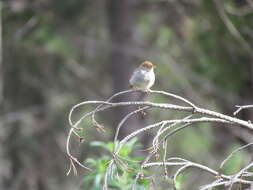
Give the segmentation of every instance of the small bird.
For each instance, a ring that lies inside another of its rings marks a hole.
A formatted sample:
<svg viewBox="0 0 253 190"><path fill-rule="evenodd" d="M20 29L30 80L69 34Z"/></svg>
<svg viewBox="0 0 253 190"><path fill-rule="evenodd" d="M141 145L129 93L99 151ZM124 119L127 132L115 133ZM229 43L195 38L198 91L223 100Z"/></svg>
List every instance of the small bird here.
<svg viewBox="0 0 253 190"><path fill-rule="evenodd" d="M139 90L143 90L145 92L149 92L151 87L154 85L155 81L155 77L154 68L156 68L156 66L152 64L152 63L148 61L144 61L137 69L135 69L129 81L130 85L133 89Z"/></svg>

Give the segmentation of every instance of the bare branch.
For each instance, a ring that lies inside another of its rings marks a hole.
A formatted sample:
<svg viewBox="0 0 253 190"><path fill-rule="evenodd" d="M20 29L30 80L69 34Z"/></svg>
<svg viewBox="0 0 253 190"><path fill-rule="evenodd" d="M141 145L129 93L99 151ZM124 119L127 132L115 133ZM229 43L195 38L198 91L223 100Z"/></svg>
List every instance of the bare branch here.
<svg viewBox="0 0 253 190"><path fill-rule="evenodd" d="M126 91L119 92L113 95L108 99L107 98L106 102L110 102L111 101L115 98L123 94L130 93L128 92L133 92L133 91L131 88L130 90L126 90ZM99 108L103 106L105 104L100 104L102 105L97 106L92 115L92 121L95 126L98 125L99 125L95 119L95 114Z"/></svg>
<svg viewBox="0 0 253 190"><path fill-rule="evenodd" d="M222 186L227 184L227 181L220 182L223 180L221 179L217 179L219 180L216 180L210 184L205 185L201 187L200 186L200 190L207 190L211 188L212 189L214 187Z"/></svg>
<svg viewBox="0 0 253 190"><path fill-rule="evenodd" d="M168 120L161 121L157 123L149 125L146 127L140 129L133 132L127 136L122 140L120 142L121 145L125 144L128 140L134 137L140 133L151 129L159 126L164 125L176 123L184 123L189 124L203 122L212 122L227 123L231 123L231 122L217 118L208 118L204 117L202 118L192 119L188 119Z"/></svg>
<svg viewBox="0 0 253 190"><path fill-rule="evenodd" d="M233 155L242 150L245 148L247 148L249 146L253 145L253 142L249 143L240 147L235 150L230 154L229 155L221 164L220 167L221 169L225 164Z"/></svg>
<svg viewBox="0 0 253 190"><path fill-rule="evenodd" d="M178 176L179 175L185 170L192 165L186 164L185 165L178 169L176 173L175 172L173 179L175 185L176 183L176 179Z"/></svg>
<svg viewBox="0 0 253 190"><path fill-rule="evenodd" d="M186 103L194 108L198 107L197 106L193 104L193 103L186 99L180 96L170 93L163 91L158 91L150 90L150 93L161 94L167 96L172 97L176 99L180 100Z"/></svg>
<svg viewBox="0 0 253 190"><path fill-rule="evenodd" d="M117 173L119 168L124 170L128 168L126 161L129 162L130 160L119 155L119 152L122 146L127 143L130 139L146 131L157 128L157 132L153 138L152 145L152 149L146 157L143 162L135 162L140 164L141 169L137 170L135 179L131 189L134 189L138 179L144 176L144 168L147 168L155 166L160 166L164 168L165 176L167 176L167 167L174 166L181 166L174 174L174 183L176 180L177 176L189 168L193 167L209 173L217 178L214 182L201 187L202 190L224 185L232 187L233 183L250 184L253 182L243 179L247 176L252 176L252 173L246 170L253 166L253 162L241 170L233 176L223 175L207 166L195 163L182 158L176 157L167 158L167 141L169 137L186 128L196 123L208 122L211 123L222 123L248 129L252 131L253 129L253 123L213 111L198 107L190 101L180 96L168 92L151 90L149 93L163 95L180 101L187 106L174 104L162 103L158 103L147 101L137 101L115 102L110 102L116 97L126 93L131 93L135 91L131 90L126 90L115 94L105 101L84 101L73 106L69 113L69 123L71 127L69 131L66 144L66 151L70 161L70 167L68 174L72 171L77 174L76 164L86 169L91 170L78 161L79 160L70 153L70 140L73 133L79 138L81 138L76 131L80 129L79 126L83 120L91 116L93 124L98 125L100 124L95 120L95 114L102 111L116 107L136 105L139 108L127 114L119 123L116 130L114 138L114 147L109 164L106 170L104 179L103 190L108 190L108 178L118 174ZM141 128L124 137L121 141L117 142L119 132L122 126L125 125L130 117L146 109L153 109L168 110L192 113L188 116L181 119L171 119L159 121ZM87 112L75 122L72 121L72 116L75 110L80 107L86 105L91 105L95 106L94 110ZM221 165L221 168L232 155L241 150L253 144L253 142L239 148L234 151L225 159ZM159 150L163 151L163 155L162 162L150 162L151 158L159 154ZM238 109L245 109L241 105ZM176 125L180 125L178 127L173 129Z"/></svg>
<svg viewBox="0 0 253 190"><path fill-rule="evenodd" d="M219 174L218 172L212 169L200 164L195 163L188 161L184 162L164 162L166 163L160 162L151 162L143 165L145 166L142 167L147 168L155 166L162 166L164 164L168 166L185 166L187 165L189 167L195 167L203 170L215 176L218 176ZM221 177L226 179L230 179L230 177L225 175L222 175Z"/></svg>
<svg viewBox="0 0 253 190"><path fill-rule="evenodd" d="M237 124L250 129L252 130L253 129L253 125L247 121L241 120L237 118L229 116L216 112L201 108L198 107L191 103L194 106L190 107L187 107L170 104L165 104L149 102L124 102L112 103L105 101L85 101L75 105L71 110L69 114L69 122L72 127L73 123L71 118L74 110L79 107L84 105L91 104L99 104L110 105L111 107L126 106L133 105L154 107L164 109L169 109L173 110L184 111L206 115L212 116L229 121L235 124ZM156 93L168 95L168 96L172 94L161 91L151 91L151 93ZM177 99L181 100L184 102L191 102L179 96L175 95L172 97L177 97ZM122 93L125 93L130 91L123 91ZM116 93L119 94L121 94L120 93ZM96 112L96 110L93 111Z"/></svg>
<svg viewBox="0 0 253 190"><path fill-rule="evenodd" d="M146 106L141 108L140 108L132 112L131 112L128 114L121 120L116 129L114 140L114 150L116 149L116 145L119 132L119 131L122 126L126 121L128 118L137 113L145 110L151 107L147 106Z"/></svg>
<svg viewBox="0 0 253 190"><path fill-rule="evenodd" d="M252 162L238 172L237 174L232 177L229 184L230 184L229 190L231 190L234 183L238 182L239 177L243 175L244 171L245 172L253 166L253 162ZM253 182L249 183L252 184Z"/></svg>
<svg viewBox="0 0 253 190"><path fill-rule="evenodd" d="M222 174L219 174L219 172L212 169L206 166L196 163L188 161L184 162L152 162L144 164L143 168L147 168L155 166L161 166L165 165L170 166L188 166L185 168L192 167L197 168L201 170L205 171L210 174L216 177L218 177L218 176L222 179L226 180L230 180L233 179L233 183L249 184L248 185L252 184L252 182L250 181L244 180L239 178L240 175L234 177L236 178L233 178L230 176ZM251 167L252 167L253 163L249 165L239 172L243 172ZM228 184L231 182L227 181Z"/></svg>
<svg viewBox="0 0 253 190"><path fill-rule="evenodd" d="M69 147L71 134L74 132L72 131L76 129L75 128L71 128L68 135L67 139L66 146L67 155L69 156L71 163L71 165L74 167L72 167L74 170L75 172L75 167L73 162L74 162L83 168L91 171L92 169L85 166L79 162L77 158L71 155ZM67 173L68 175L70 171L68 171Z"/></svg>
<svg viewBox="0 0 253 190"><path fill-rule="evenodd" d="M236 105L235 107L239 108L232 114L234 115L238 114L241 110L246 109L253 108L253 105L243 105L245 106Z"/></svg>

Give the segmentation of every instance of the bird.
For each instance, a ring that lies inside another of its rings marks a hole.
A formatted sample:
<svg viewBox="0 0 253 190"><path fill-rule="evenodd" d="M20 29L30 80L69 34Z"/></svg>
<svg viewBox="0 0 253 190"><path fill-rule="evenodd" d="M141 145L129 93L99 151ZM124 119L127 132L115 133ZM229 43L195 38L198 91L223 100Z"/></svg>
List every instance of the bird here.
<svg viewBox="0 0 253 190"><path fill-rule="evenodd" d="M136 90L141 90L145 92L150 92L150 88L154 85L155 81L155 77L154 68L156 68L156 66L152 63L149 61L143 61L145 62L141 63L139 67L135 69L131 76L129 81L130 85L130 87Z"/></svg>

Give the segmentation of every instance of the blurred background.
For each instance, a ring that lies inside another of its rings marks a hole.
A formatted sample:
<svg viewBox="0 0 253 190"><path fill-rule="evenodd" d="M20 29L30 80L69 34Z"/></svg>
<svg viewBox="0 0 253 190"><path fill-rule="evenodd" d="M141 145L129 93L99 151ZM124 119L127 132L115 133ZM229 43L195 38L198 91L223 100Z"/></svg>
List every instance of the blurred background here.
<svg viewBox="0 0 253 190"><path fill-rule="evenodd" d="M65 175L69 165L65 150L65 146L68 129L68 112L74 104L87 100L105 100L114 93L128 89L128 81L134 69L145 60L151 61L158 67L155 71L157 79L153 89L167 91L183 96L201 107L232 115L236 105L253 104L253 43L253 0L248 0L103 0L10 0L1 2L1 35L0 95L0 190L15 190L88 189L83 187L81 181L88 172L80 169L78 177ZM252 134L248 131L237 128L229 128L204 124L184 130L169 141L168 156L178 156L213 167L217 166L234 148L252 141ZM117 122L133 108L123 108L97 115L97 119L106 126L106 133L98 133L91 125L89 121L83 123L85 142L81 145L73 146L73 152L80 156L80 160L101 155L96 149L89 146L90 141L108 141L112 140ZM170 111L149 111L144 119L137 116L132 118L128 126L122 128L121 137L146 124L165 119L179 118L183 114ZM248 149L235 156L225 171L229 174L235 172L252 158L252 149ZM193 189L208 182L208 177L195 171L194 175L188 174L182 189ZM176 103L172 99L152 95L147 97L149 101ZM252 110L244 110L237 116L246 120L253 120ZM121 97L116 101L137 100L141 97L138 93ZM93 107L82 107L73 117L77 119ZM148 135L139 137L147 148L150 139Z"/></svg>

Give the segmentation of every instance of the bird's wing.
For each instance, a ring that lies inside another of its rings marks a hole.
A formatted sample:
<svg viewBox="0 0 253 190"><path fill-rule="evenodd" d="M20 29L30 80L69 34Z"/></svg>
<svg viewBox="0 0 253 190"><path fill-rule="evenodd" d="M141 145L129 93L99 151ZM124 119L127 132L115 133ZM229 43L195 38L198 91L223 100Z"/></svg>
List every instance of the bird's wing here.
<svg viewBox="0 0 253 190"><path fill-rule="evenodd" d="M154 85L155 81L155 76L154 72L153 72L150 78L150 83L149 81L148 89L152 87Z"/></svg>
<svg viewBox="0 0 253 190"><path fill-rule="evenodd" d="M134 85L136 81L138 73L139 72L138 69L135 69L132 75L133 76L131 76L129 81L130 85Z"/></svg>

